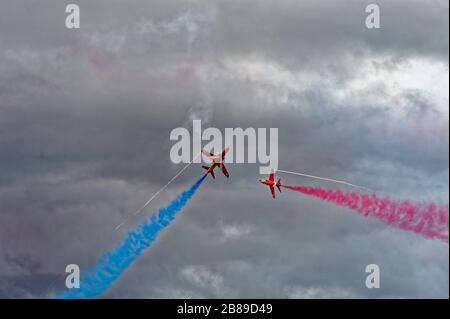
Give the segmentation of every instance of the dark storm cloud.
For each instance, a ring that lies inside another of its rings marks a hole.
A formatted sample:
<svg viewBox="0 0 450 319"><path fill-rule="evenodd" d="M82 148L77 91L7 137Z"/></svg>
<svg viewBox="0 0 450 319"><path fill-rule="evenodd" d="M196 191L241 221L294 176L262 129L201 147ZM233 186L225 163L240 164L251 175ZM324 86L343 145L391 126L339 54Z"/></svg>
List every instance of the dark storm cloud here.
<svg viewBox="0 0 450 319"><path fill-rule="evenodd" d="M112 229L131 213L181 169L169 161L170 131L177 126L189 126L192 119L198 117L215 127L279 127L279 168L347 180L395 197L448 203L448 91L443 93L422 81L426 74L404 72L405 65L422 65L438 82L448 76L448 1L380 1L382 30L365 29L365 1L283 2L230 1L207 4L195 1L149 2L137 1L80 2L83 28L74 32L64 28L64 4L50 1L17 1L12 5L0 4L0 254L0 297L43 297L62 286L65 264L78 263L84 271L93 265L101 253L111 248L145 216L132 217L117 234ZM273 202L266 189L257 186L258 165L229 165L231 180L207 180L196 197L149 251L128 271L104 297L448 297L448 246L361 217L350 211L285 191ZM151 204L151 212L163 205L197 178L201 168L193 166ZM382 289L366 290L364 267L370 263L378 263L382 270ZM283 181L332 187L336 186L283 175ZM420 89L402 84L419 77ZM400 74L400 85L388 81Z"/></svg>

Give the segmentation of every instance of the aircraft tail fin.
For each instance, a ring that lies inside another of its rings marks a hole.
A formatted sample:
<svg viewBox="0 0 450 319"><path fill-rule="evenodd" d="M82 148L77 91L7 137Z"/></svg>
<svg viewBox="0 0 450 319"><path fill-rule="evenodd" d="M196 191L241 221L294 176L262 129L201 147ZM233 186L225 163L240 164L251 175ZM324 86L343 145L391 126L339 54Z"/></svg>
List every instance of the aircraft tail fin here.
<svg viewBox="0 0 450 319"><path fill-rule="evenodd" d="M280 193L281 193L281 179L280 177L276 183L276 185Z"/></svg>

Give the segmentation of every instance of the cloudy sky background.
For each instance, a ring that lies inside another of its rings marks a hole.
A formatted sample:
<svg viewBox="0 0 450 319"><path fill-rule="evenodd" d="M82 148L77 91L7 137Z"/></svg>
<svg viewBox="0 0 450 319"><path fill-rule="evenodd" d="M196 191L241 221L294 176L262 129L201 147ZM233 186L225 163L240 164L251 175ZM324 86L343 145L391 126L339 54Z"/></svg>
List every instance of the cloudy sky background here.
<svg viewBox="0 0 450 319"><path fill-rule="evenodd" d="M448 204L449 180L448 1L377 1L381 9L381 29L371 31L365 27L365 8L371 1L197 1L77 1L81 11L81 30L65 29L65 2L47 0L0 2L0 298L47 298L63 286L65 265L77 262L83 271L94 265L102 252L115 246L126 233L192 183L203 173L199 165L192 166L153 202L146 214L131 219L118 233L113 228L145 202L181 168L170 161L170 130L181 125L189 128L193 118L203 119L204 127L279 127L279 168L346 180L369 187L390 197ZM101 297L111 298L267 298L449 298L449 244L426 239L414 233L388 227L380 221L362 218L355 212L291 192L284 192L273 201L266 188L257 183L258 164L229 164L230 178L207 179L191 202L149 250ZM381 289L365 288L365 265L375 263L381 267ZM335 185L282 174L285 183L338 187Z"/></svg>

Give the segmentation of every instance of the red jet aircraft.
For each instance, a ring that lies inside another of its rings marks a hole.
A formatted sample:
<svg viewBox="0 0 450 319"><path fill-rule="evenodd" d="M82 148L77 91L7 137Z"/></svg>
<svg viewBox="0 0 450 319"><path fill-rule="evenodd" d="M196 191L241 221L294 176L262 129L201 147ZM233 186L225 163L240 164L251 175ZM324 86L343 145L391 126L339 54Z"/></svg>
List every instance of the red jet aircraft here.
<svg viewBox="0 0 450 319"><path fill-rule="evenodd" d="M203 168L207 170L207 174L210 173L213 178L215 178L214 169L216 167L220 167L221 170L224 175L228 178L229 178L229 174L223 162L224 158L226 154L229 150L229 148L225 148L220 154L215 155L212 153L208 151L204 150L202 152L212 160L211 166L202 166Z"/></svg>
<svg viewBox="0 0 450 319"><path fill-rule="evenodd" d="M280 178L275 182L274 178L274 174L273 169L270 174L268 179L259 179L259 180L261 183L266 185L269 186L272 194L273 199L275 199L275 193L274 186L276 186L281 194L281 178Z"/></svg>

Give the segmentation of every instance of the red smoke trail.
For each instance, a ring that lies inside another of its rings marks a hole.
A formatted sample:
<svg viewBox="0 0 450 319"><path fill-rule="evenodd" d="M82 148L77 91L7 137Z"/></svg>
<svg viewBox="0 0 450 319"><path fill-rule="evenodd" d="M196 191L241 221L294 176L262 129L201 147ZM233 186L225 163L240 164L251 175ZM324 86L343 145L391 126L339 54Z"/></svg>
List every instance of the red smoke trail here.
<svg viewBox="0 0 450 319"><path fill-rule="evenodd" d="M408 201L395 201L388 198L382 198L372 194L361 194L357 192L346 192L338 190L328 190L319 188L299 186L284 186L285 188L322 199L326 201L350 208L358 212L364 216L371 216L382 220L388 224L403 229L413 231L422 235L427 238L436 238L448 243L449 237L449 218L448 205L439 205L431 203L427 204L415 204Z"/></svg>

